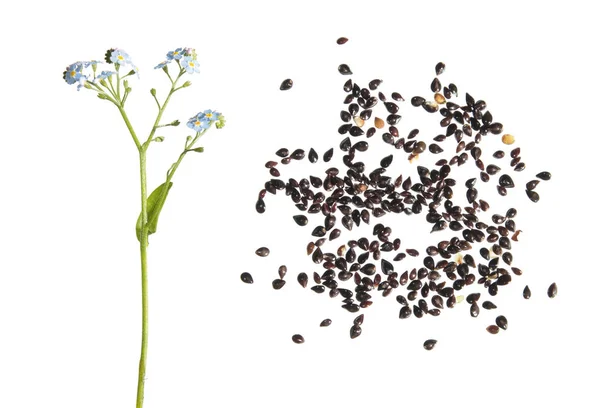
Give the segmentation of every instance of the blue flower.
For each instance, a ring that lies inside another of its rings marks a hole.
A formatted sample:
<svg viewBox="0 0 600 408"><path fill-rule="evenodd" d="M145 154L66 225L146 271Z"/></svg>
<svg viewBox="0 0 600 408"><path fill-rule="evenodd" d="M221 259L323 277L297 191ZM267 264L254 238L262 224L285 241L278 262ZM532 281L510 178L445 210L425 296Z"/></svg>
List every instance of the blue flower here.
<svg viewBox="0 0 600 408"><path fill-rule="evenodd" d="M83 75L82 72L83 66L82 62L77 62L68 66L63 74L63 78L69 85L77 83Z"/></svg>
<svg viewBox="0 0 600 408"><path fill-rule="evenodd" d="M112 63L120 65L127 64L131 64L131 60L130 56L123 50L121 49L113 49L110 55L110 59Z"/></svg>
<svg viewBox="0 0 600 408"><path fill-rule="evenodd" d="M194 59L190 56L185 56L182 60L182 66L187 72L191 74L195 72L200 72L199 68L199 64L197 60Z"/></svg>
<svg viewBox="0 0 600 408"><path fill-rule="evenodd" d="M221 115L220 113L209 109L210 110L205 110L203 113L203 117L210 121L211 122L213 122L218 121Z"/></svg>
<svg viewBox="0 0 600 408"><path fill-rule="evenodd" d="M187 121L187 126L197 132L199 132L209 127L211 123L210 119L206 118L204 113L200 112L195 116L189 119L188 123Z"/></svg>
<svg viewBox="0 0 600 408"><path fill-rule="evenodd" d="M106 79L112 75L117 73L113 71L102 71L96 78L96 80L99 80Z"/></svg>
<svg viewBox="0 0 600 408"><path fill-rule="evenodd" d="M166 60L162 62L161 63L154 67L154 69L161 69L165 67L165 66L171 62L170 60Z"/></svg>
<svg viewBox="0 0 600 408"><path fill-rule="evenodd" d="M182 48L178 48L174 51L170 51L167 53L167 57L169 61L174 59L176 60L180 60L184 55L184 49Z"/></svg>

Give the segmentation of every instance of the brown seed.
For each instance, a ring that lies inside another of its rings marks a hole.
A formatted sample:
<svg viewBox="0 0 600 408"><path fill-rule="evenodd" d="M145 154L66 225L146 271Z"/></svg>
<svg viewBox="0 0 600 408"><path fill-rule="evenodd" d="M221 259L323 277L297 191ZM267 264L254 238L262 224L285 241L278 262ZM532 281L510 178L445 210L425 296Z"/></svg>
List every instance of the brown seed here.
<svg viewBox="0 0 600 408"><path fill-rule="evenodd" d="M255 251L256 255L260 256L261 257L265 257L269 255L270 251L267 247L260 247Z"/></svg>
<svg viewBox="0 0 600 408"><path fill-rule="evenodd" d="M284 279L285 276L287 272L287 266L285 265L281 265L278 270L278 273L280 277L280 279Z"/></svg>
<svg viewBox="0 0 600 408"><path fill-rule="evenodd" d="M530 180L526 185L526 189L529 190L534 190L539 183L541 181L537 180Z"/></svg>
<svg viewBox="0 0 600 408"><path fill-rule="evenodd" d="M445 64L442 62L438 62L435 67L436 75L441 75L445 70Z"/></svg>
<svg viewBox="0 0 600 408"><path fill-rule="evenodd" d="M514 143L515 139L511 134L504 134L502 137L502 142L507 145L510 145Z"/></svg>
<svg viewBox="0 0 600 408"><path fill-rule="evenodd" d="M304 343L304 339L302 335L298 334L296 334L292 336L293 343L300 344Z"/></svg>
<svg viewBox="0 0 600 408"><path fill-rule="evenodd" d="M556 297L557 293L557 287L556 283L552 283L549 287L547 293L550 298L552 298Z"/></svg>
<svg viewBox="0 0 600 408"><path fill-rule="evenodd" d="M293 85L293 81L290 79L285 79L281 84L280 86L280 90L287 90L291 89Z"/></svg>
<svg viewBox="0 0 600 408"><path fill-rule="evenodd" d="M347 64L340 64L338 67L338 71L343 75L351 75L352 73L351 69L350 68Z"/></svg>
<svg viewBox="0 0 600 408"><path fill-rule="evenodd" d="M505 316L501 315L497 317L496 318L496 325L504 330L507 330L507 320Z"/></svg>
<svg viewBox="0 0 600 408"><path fill-rule="evenodd" d="M546 171L544 171L539 173L535 176L542 180L547 181L551 179L551 173Z"/></svg>
<svg viewBox="0 0 600 408"><path fill-rule="evenodd" d="M480 310L478 305L477 302L473 302L471 305L470 310L470 315L473 317L477 317L479 314Z"/></svg>
<svg viewBox="0 0 600 408"><path fill-rule="evenodd" d="M331 319L325 319L320 323L320 327L327 327L331 325L332 321Z"/></svg>
<svg viewBox="0 0 600 408"><path fill-rule="evenodd" d="M526 190L526 193L529 198L532 202L537 203L539 200L539 196L537 192L530 190Z"/></svg>
<svg viewBox="0 0 600 408"><path fill-rule="evenodd" d="M430 339L424 342L423 346L425 350L432 350L435 346L438 340Z"/></svg>
<svg viewBox="0 0 600 408"><path fill-rule="evenodd" d="M495 304L489 301L484 301L482 305L483 308L487 310L497 309L495 308L497 308Z"/></svg>
<svg viewBox="0 0 600 408"><path fill-rule="evenodd" d="M527 286L526 285L523 291L523 296L525 299L529 299L531 296L531 292L529 287Z"/></svg>
<svg viewBox="0 0 600 408"><path fill-rule="evenodd" d="M353 325L350 330L350 335L351 339L354 339L358 337L362 332L362 330L360 326L358 325Z"/></svg>
<svg viewBox="0 0 600 408"><path fill-rule="evenodd" d="M486 328L486 329L489 333L493 334L497 334L499 331L499 327L495 325L491 325Z"/></svg>
<svg viewBox="0 0 600 408"><path fill-rule="evenodd" d="M346 43L348 40L348 38L344 37L339 37L336 41L336 42L338 45L342 45Z"/></svg>
<svg viewBox="0 0 600 408"><path fill-rule="evenodd" d="M383 119L376 117L375 116L374 123L376 128L381 129L384 127L385 127L385 123Z"/></svg>
<svg viewBox="0 0 600 408"><path fill-rule="evenodd" d="M287 282L282 279L274 279L272 283L273 289L278 290L282 288L285 284Z"/></svg>
<svg viewBox="0 0 600 408"><path fill-rule="evenodd" d="M243 282L246 283L251 284L253 283L253 279L250 273L246 272L243 272L240 277Z"/></svg>
<svg viewBox="0 0 600 408"><path fill-rule="evenodd" d="M297 279L300 285L304 288L308 287L307 286L308 280L308 276L306 273L302 272L298 274Z"/></svg>
<svg viewBox="0 0 600 408"><path fill-rule="evenodd" d="M437 92L434 96L434 99L436 103L441 104L445 104L446 102L446 98L442 95L438 93Z"/></svg>

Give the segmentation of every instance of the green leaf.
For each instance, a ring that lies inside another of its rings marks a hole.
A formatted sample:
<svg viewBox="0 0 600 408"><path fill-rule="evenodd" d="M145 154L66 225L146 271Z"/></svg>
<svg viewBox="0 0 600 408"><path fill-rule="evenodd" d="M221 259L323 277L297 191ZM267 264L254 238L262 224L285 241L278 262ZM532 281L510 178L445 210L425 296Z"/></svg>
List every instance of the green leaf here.
<svg viewBox="0 0 600 408"><path fill-rule="evenodd" d="M173 184L170 181L167 187L165 182L159 186L152 192L148 198L147 203L148 234L150 235L156 232L157 228L158 218L166 200L169 191ZM142 225L142 215L140 212L136 225L136 233L138 241L141 241Z"/></svg>

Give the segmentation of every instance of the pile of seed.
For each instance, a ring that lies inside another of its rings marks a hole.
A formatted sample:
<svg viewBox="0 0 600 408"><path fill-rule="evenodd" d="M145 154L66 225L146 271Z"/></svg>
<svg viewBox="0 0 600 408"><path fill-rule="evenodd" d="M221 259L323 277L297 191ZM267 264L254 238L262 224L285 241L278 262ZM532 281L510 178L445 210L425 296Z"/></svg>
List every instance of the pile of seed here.
<svg viewBox="0 0 600 408"><path fill-rule="evenodd" d="M389 99L380 89L382 79L373 79L364 87L349 78L343 85L344 96L338 132L342 139L338 147L342 154L343 168L329 167L322 178L314 175L298 180L281 178L281 166L306 159L316 164L321 156L312 148L308 150L280 148L265 165L271 176L259 192L255 208L259 214L266 212L266 194L283 193L292 200L299 213L292 219L299 227L308 225L310 217L322 216L322 224L313 229L305 252L325 271L313 274L311 284L307 273L298 273L297 280L301 286L341 301L341 307L354 314L371 306L376 296L388 297L396 290L400 319L421 318L425 315L437 316L464 299L469 303L471 316L478 317L482 293L493 297L523 271L513 264L512 246L518 239L515 208L486 217L491 205L478 194L477 183L495 183L498 195L505 196L517 188L510 173L524 171L526 167L519 147L495 151L492 158L500 160L508 156L508 167L484 162L482 156L484 140L498 136L507 147L515 142L514 136L504 132L504 124L495 121L485 101L476 99L467 92L460 101L457 85L450 83L444 85L440 79L446 67L442 61L435 66L435 75L430 85L430 94L411 97L408 104L399 92L392 92ZM449 228L455 234L451 239L434 242L424 248L402 248L401 238L393 235L394 216L419 217L430 226L431 235ZM404 133L399 127L402 117L415 109L423 109L437 119L442 130L439 135L427 136L414 129ZM333 252L324 252L324 243L340 239L344 230L350 231L362 223L373 224L372 235L344 242ZM360 155L369 155L369 142L389 145L390 154L382 157L378 168L368 169ZM522 189L532 202L539 202L538 184L551 178L550 172L541 171ZM453 168L464 165L473 166L474 177L464 181L464 190L452 176ZM405 160L408 165L406 173L394 177L385 173L393 160ZM439 159L432 168L417 165L414 175L414 159L426 154L439 155ZM507 327L507 318L498 315L494 324L485 329L494 335ZM421 259L422 267L402 270L401 263L407 256ZM361 335L364 314L359 314L350 329L350 338ZM278 278L271 282L276 291L284 286L287 267L281 265ZM453 203L452 197L462 193L469 205L461 207ZM345 77L353 74L348 64L340 64L337 71ZM322 154L322 160L327 163L333 158L336 148L332 147ZM291 89L294 81L286 78L280 86L281 91ZM484 300L480 306L488 310L497 308L490 300ZM253 283L252 275L245 271L241 276L242 282ZM432 350L437 341L429 338L422 347ZM255 251L258 256L269 256L269 249L262 247ZM554 282L548 290L548 297L556 296L557 290ZM304 338L298 333L291 338L297 343L304 343ZM522 296L527 299L532 294L526 285ZM320 326L329 326L331 319L325 319ZM349 41L343 37L336 41L341 45Z"/></svg>

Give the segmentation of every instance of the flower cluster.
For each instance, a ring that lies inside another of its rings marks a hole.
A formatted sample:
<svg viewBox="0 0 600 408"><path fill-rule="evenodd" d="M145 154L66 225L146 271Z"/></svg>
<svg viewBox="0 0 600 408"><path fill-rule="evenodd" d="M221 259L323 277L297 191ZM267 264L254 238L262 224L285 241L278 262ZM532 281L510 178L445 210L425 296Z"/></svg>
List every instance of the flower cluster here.
<svg viewBox="0 0 600 408"><path fill-rule="evenodd" d="M187 126L197 132L199 132L210 127L212 123L216 123L216 127L220 129L225 125L225 120L222 114L218 112L211 110L205 110L204 112L200 112L188 120Z"/></svg>
<svg viewBox="0 0 600 408"><path fill-rule="evenodd" d="M181 47L167 53L167 59L156 66L155 65L155 69L165 69L167 65L173 61L175 61L184 69L191 74L195 72L198 73L199 71L199 64L197 60L197 55L195 49L191 48L185 48Z"/></svg>
<svg viewBox="0 0 600 408"><path fill-rule="evenodd" d="M79 90L85 85L87 81L94 83L100 80L105 80L117 72L115 71L102 71L100 74L96 75L97 66L104 61L92 60L90 61L78 61L68 66L63 74L63 79L69 84L78 84L77 89ZM109 64L114 64L116 70L118 71L120 67L127 64L131 66L132 70L128 75L135 73L139 76L138 68L131 62L131 58L123 49L108 49L105 55L105 62Z"/></svg>

